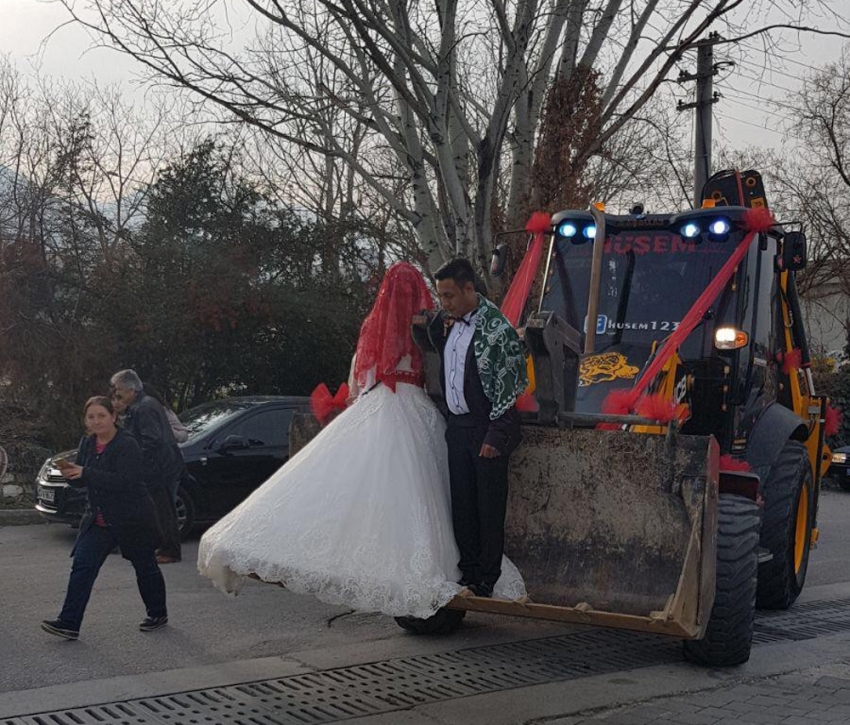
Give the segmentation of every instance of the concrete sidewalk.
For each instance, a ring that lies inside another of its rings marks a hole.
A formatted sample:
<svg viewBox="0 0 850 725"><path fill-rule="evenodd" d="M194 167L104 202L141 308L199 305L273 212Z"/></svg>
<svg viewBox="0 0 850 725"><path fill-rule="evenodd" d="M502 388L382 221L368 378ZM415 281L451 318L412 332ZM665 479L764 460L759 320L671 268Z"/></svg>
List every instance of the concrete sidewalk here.
<svg viewBox="0 0 850 725"><path fill-rule="evenodd" d="M681 661L590 676L574 676L569 679L525 687L507 682L494 691L470 696L450 695L436 701L416 701L415 682L411 683L411 702L394 706L379 714L356 718L324 717L306 722L337 722L343 719L353 725L447 725L458 723L469 725L719 725L850 723L850 631L830 636L758 646L747 666L723 670L703 669ZM0 714L5 725L28 725L34 722L54 722L48 716L51 712L62 718L56 722L95 722L87 719L75 720L73 708L89 707L77 713L89 713L96 703L127 703L128 708L143 711L148 703L203 701L209 692L219 699L240 693L285 693L315 682L320 701L331 702L334 694L321 689L321 679L345 680L347 669L367 668L376 672L380 683L382 668L390 673L395 660L381 660L381 647L341 648L295 652L285 656L94 681L0 694ZM281 697L258 698L263 724L299 722L286 711L273 708L273 702ZM357 690L349 684L342 689L363 702L392 695L387 687ZM161 725L165 722L183 722L172 713L163 721L154 712L135 722ZM444 674L462 687L464 672ZM236 722L221 710L214 722ZM15 717L43 713L42 720Z"/></svg>
<svg viewBox="0 0 850 725"><path fill-rule="evenodd" d="M583 715L548 720L549 725L761 725L779 723L783 725L813 725L850 722L850 664L834 664L794 673L715 689L682 697L658 698L637 706L605 710L588 717Z"/></svg>
<svg viewBox="0 0 850 725"><path fill-rule="evenodd" d="M44 524L47 522L32 508L12 509L0 508L0 526L10 526L40 524Z"/></svg>

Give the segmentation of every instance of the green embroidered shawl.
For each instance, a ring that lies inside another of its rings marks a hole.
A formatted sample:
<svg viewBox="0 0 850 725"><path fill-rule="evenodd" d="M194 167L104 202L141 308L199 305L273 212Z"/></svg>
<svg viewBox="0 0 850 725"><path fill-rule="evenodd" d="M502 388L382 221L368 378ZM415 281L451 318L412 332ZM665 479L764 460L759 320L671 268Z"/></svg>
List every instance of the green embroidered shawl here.
<svg viewBox="0 0 850 725"><path fill-rule="evenodd" d="M495 305L480 295L473 337L474 353L479 374L485 394L492 404L490 419L494 420L502 415L512 407L528 385L526 362L524 347L516 331Z"/></svg>

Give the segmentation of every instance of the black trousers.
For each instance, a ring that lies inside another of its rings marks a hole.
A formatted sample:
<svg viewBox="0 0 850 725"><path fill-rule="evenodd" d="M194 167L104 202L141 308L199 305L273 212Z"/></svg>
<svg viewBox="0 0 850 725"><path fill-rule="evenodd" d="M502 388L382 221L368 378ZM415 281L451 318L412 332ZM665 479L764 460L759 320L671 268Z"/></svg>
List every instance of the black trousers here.
<svg viewBox="0 0 850 725"><path fill-rule="evenodd" d="M459 567L464 578L471 583L480 583L492 589L501 574L501 563L504 547L504 526L508 487L507 477L509 457L504 455L494 458L484 458L479 455L488 427L487 425L467 425L450 416L446 433L450 479L453 525L456 542L460 551Z"/></svg>
<svg viewBox="0 0 850 725"><path fill-rule="evenodd" d="M75 546L73 563L64 604L58 620L69 629L79 631L83 618L95 581L104 562L118 542L116 537L108 527L103 527L92 524L79 538ZM153 618L167 615L165 582L156 561L153 547L136 547L130 553L130 560L136 572L137 585L148 615Z"/></svg>
<svg viewBox="0 0 850 725"><path fill-rule="evenodd" d="M160 542L157 549L157 553L181 560L181 545L174 497L168 486L163 485L149 489L149 494L153 502L160 531Z"/></svg>

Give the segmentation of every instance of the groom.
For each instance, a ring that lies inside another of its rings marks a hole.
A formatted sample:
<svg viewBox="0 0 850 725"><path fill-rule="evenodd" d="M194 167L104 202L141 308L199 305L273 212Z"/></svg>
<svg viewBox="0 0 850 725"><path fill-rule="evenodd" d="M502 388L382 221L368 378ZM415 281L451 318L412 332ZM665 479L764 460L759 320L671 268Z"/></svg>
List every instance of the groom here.
<svg viewBox="0 0 850 725"><path fill-rule="evenodd" d="M501 572L508 484L507 477L509 456L521 440L519 415L515 408L516 399L527 387L526 363L522 344L516 332L494 304L476 292L474 270L469 260L458 258L447 263L435 273L437 291L444 313L433 320L429 336L442 357L441 380L448 409L447 439L454 535L460 552L461 583L477 596L490 597Z"/></svg>

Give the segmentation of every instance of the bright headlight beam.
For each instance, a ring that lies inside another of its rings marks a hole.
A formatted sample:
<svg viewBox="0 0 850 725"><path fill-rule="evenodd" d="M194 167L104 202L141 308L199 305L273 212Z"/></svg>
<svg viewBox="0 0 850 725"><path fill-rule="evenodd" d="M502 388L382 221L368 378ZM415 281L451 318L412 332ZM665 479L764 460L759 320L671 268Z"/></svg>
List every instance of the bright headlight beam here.
<svg viewBox="0 0 850 725"><path fill-rule="evenodd" d="M596 225L589 225L583 229L583 236L588 239L595 239L596 233Z"/></svg>
<svg viewBox="0 0 850 725"><path fill-rule="evenodd" d="M700 233L700 229L698 225L692 222L687 222L682 228L681 232L683 237L688 238L693 238L697 237Z"/></svg>
<svg viewBox="0 0 850 725"><path fill-rule="evenodd" d="M577 228L575 224L569 221L565 221L560 224L558 228L558 233L562 236L567 238L575 236L577 232Z"/></svg>
<svg viewBox="0 0 850 725"><path fill-rule="evenodd" d="M727 234L731 228L729 221L723 218L714 220L710 225L709 228L710 233L714 235L721 236Z"/></svg>

